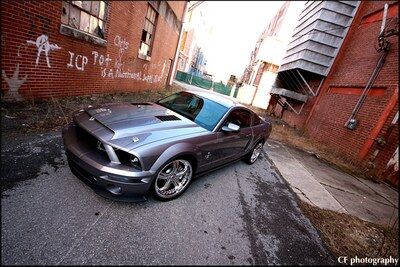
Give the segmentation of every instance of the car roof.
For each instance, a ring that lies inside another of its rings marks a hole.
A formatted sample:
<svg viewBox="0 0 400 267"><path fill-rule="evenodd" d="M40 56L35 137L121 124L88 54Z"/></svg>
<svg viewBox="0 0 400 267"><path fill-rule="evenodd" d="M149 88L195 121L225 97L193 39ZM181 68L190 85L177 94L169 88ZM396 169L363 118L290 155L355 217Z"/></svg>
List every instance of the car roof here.
<svg viewBox="0 0 400 267"><path fill-rule="evenodd" d="M241 104L235 99L222 94L211 91L210 91L203 89L200 89L196 90L184 90L187 92L194 94L198 96L203 97L218 103L228 108L230 108L236 106L246 108L245 106Z"/></svg>

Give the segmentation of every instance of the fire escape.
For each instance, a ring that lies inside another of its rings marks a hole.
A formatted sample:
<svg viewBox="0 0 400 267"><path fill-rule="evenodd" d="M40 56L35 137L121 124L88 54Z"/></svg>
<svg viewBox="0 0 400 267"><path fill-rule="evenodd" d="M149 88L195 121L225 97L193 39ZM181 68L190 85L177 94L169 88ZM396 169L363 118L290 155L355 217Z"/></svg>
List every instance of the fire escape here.
<svg viewBox="0 0 400 267"><path fill-rule="evenodd" d="M288 108L297 114L300 114L304 105L309 99L318 95L321 86L331 67L352 22L357 9L359 5L359 1L308 1L300 15L298 23L281 64L276 81L271 91L271 96L275 98L278 104L284 108Z"/></svg>

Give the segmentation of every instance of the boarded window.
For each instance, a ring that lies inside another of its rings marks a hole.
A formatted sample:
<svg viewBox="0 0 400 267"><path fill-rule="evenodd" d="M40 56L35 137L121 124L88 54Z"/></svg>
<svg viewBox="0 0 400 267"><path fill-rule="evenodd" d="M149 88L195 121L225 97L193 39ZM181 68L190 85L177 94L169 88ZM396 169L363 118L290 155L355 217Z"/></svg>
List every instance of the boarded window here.
<svg viewBox="0 0 400 267"><path fill-rule="evenodd" d="M61 23L95 36L99 37L104 39L104 30L106 19L106 14L108 5L106 1L63 1L62 6L61 19Z"/></svg>

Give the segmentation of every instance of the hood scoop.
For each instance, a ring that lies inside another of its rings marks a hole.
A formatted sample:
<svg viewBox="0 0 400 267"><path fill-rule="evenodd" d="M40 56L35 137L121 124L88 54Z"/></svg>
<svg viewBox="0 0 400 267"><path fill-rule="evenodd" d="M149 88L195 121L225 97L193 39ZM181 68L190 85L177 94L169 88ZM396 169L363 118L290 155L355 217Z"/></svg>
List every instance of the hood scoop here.
<svg viewBox="0 0 400 267"><path fill-rule="evenodd" d="M181 119L173 115L160 115L158 116L154 116L157 118L162 121L174 121L179 120Z"/></svg>
<svg viewBox="0 0 400 267"><path fill-rule="evenodd" d="M132 105L139 106L148 106L153 104L151 103L144 102L141 102L137 103L131 103Z"/></svg>

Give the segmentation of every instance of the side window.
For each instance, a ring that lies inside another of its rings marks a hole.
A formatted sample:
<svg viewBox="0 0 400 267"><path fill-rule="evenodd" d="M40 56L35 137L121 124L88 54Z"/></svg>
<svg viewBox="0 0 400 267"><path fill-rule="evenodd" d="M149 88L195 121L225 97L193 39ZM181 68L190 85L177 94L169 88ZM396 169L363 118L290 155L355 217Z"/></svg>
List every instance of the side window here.
<svg viewBox="0 0 400 267"><path fill-rule="evenodd" d="M230 122L235 124L241 127L242 128L250 127L251 123L251 113L245 110L239 109L232 111L226 120L225 123L226 124L230 123Z"/></svg>
<svg viewBox="0 0 400 267"><path fill-rule="evenodd" d="M257 114L253 114L253 122L252 126L254 126L258 125L262 123L262 121L258 115Z"/></svg>

